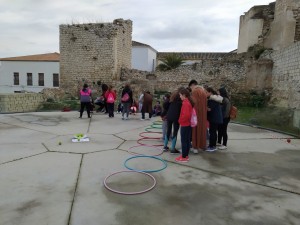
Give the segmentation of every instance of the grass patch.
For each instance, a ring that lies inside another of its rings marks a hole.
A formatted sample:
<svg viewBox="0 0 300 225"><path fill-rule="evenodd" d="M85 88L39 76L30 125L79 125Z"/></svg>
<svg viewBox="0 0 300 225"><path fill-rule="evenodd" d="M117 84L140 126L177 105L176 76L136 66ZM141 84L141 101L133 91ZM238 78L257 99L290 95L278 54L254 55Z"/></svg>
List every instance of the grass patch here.
<svg viewBox="0 0 300 225"><path fill-rule="evenodd" d="M59 111L63 110L63 108L67 107L71 109L72 110L76 110L80 109L80 101L78 100L64 100L62 101L48 101L43 103L39 109L41 111Z"/></svg>
<svg viewBox="0 0 300 225"><path fill-rule="evenodd" d="M289 133L300 137L300 128L294 127L293 124L293 112L291 109L271 107L256 108L252 107L238 107L238 117L234 121L247 124L254 125L266 128L277 130L283 132Z"/></svg>

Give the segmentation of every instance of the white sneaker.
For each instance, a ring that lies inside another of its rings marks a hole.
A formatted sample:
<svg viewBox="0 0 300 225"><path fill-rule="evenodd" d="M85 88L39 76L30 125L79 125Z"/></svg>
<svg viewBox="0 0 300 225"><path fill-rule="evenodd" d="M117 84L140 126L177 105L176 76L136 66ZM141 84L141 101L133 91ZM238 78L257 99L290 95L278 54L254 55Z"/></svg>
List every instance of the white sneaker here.
<svg viewBox="0 0 300 225"><path fill-rule="evenodd" d="M127 118L126 116L125 120L129 120L128 116Z"/></svg>
<svg viewBox="0 0 300 225"><path fill-rule="evenodd" d="M143 121L146 120L142 118L139 120Z"/></svg>
<svg viewBox="0 0 300 225"><path fill-rule="evenodd" d="M216 146L223 146L219 143L217 143Z"/></svg>
<svg viewBox="0 0 300 225"><path fill-rule="evenodd" d="M217 148L220 150L226 150L227 148L227 146L222 145Z"/></svg>
<svg viewBox="0 0 300 225"><path fill-rule="evenodd" d="M194 154L198 154L199 153L198 149L191 148L191 150Z"/></svg>

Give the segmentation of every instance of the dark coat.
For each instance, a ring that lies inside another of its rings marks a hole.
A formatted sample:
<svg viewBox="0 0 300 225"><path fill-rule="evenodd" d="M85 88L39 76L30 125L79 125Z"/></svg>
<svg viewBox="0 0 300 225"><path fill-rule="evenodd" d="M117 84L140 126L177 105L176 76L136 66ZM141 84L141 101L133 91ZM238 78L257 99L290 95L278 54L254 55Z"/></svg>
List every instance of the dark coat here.
<svg viewBox="0 0 300 225"><path fill-rule="evenodd" d="M220 103L217 102L213 100L208 100L208 108L212 109L210 110L212 111L208 111L207 116L208 121L211 123L218 124L222 124L223 122L223 118Z"/></svg>
<svg viewBox="0 0 300 225"><path fill-rule="evenodd" d="M173 122L178 122L180 115L181 110L182 102L181 100L175 100L172 102L170 102L169 109L167 113L167 120Z"/></svg>
<svg viewBox="0 0 300 225"><path fill-rule="evenodd" d="M166 102L163 103L163 110L161 114L161 117L164 118L166 116L169 109L170 103L170 102L168 99L164 101Z"/></svg>
<svg viewBox="0 0 300 225"><path fill-rule="evenodd" d="M132 90L129 88L125 87L122 92L121 97L122 98L125 94L126 92L128 94L130 98L129 99L128 101L122 103L131 103L132 105L133 101L133 97Z"/></svg>
<svg viewBox="0 0 300 225"><path fill-rule="evenodd" d="M142 111L146 113L152 113L152 106L153 98L151 94L145 93L144 92L143 102Z"/></svg>

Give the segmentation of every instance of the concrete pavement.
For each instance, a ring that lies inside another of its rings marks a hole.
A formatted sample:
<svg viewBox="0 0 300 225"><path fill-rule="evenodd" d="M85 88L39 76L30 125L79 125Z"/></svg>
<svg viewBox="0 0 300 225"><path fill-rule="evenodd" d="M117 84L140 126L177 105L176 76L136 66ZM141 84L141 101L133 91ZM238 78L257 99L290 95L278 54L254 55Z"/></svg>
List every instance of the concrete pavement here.
<svg viewBox="0 0 300 225"><path fill-rule="evenodd" d="M123 162L132 155L127 152L130 147L135 146L141 132L153 122L146 120L140 122L138 114L127 121L122 120L118 113L113 120L102 114L94 114L92 119L78 119L78 112L38 112L40 113L0 114L0 225L141 225L169 225L190 224L217 225L264 224L269 225L300 224L300 139L292 139L291 143L287 143L287 138L292 138L287 135L236 124L230 124L228 150L212 153L202 152L196 155L191 152L189 164L179 164L174 161L176 156L165 153L161 157L168 161L168 167L163 171L151 174L157 179L156 188L144 194L131 196L119 195L108 191L103 185L104 178L112 172L125 169ZM150 180L139 174L120 174L111 178L109 184L113 187L123 191L132 191L152 185ZM130 166L141 169L156 169L161 167L161 162L151 159L135 159L130 162ZM90 138L90 142L82 143L72 143L71 139L75 133L86 133ZM137 148L132 150L153 155L158 149ZM158 144L158 141L149 141L153 144ZM180 149L180 139L176 145Z"/></svg>

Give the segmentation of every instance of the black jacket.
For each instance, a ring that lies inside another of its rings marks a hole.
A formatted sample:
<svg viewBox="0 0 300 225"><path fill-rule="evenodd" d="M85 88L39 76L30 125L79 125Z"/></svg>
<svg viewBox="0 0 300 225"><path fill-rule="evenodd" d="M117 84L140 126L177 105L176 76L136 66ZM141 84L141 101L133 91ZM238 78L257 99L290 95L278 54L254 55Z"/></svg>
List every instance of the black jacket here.
<svg viewBox="0 0 300 225"><path fill-rule="evenodd" d="M174 101L170 103L168 112L167 113L167 120L173 122L178 122L180 115L181 108L182 104L182 101L180 100L176 100L178 101Z"/></svg>
<svg viewBox="0 0 300 225"><path fill-rule="evenodd" d="M207 118L210 123L221 124L223 123L223 118L222 114L221 107L220 103L217 102L213 100L208 100L208 108L212 109L210 110L212 111L208 111L207 116Z"/></svg>
<svg viewBox="0 0 300 225"><path fill-rule="evenodd" d="M169 109L170 104L169 100L166 100L163 104L163 113L162 111L161 116L162 118L166 116Z"/></svg>

